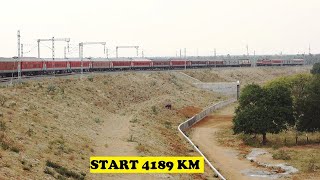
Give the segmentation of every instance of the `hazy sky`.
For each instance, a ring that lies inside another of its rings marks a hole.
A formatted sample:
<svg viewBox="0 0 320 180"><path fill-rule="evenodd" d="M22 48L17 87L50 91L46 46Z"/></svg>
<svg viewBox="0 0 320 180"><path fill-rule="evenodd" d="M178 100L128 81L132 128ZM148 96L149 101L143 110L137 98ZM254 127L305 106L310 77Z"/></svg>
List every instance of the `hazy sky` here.
<svg viewBox="0 0 320 180"><path fill-rule="evenodd" d="M137 45L141 46L146 56L166 55L174 57L180 48L187 48L187 55L212 55L215 47L218 54L246 54L246 44L249 44L250 55L255 50L257 54L277 54L282 52L286 54L295 53L308 53L308 47L310 42L312 53L320 53L320 0L314 0L86 0L13 0L7 1L1 0L0 21L0 56L15 56L17 51L17 43L16 32L20 29L25 51L31 51L24 56L37 56L36 39L41 38L62 37L70 37L73 51L69 56L78 56L77 44L82 41L106 41L110 50L111 57L115 55L115 45ZM85 56L103 56L103 47L98 45L85 46ZM44 46L51 46L50 42L43 42L41 53L43 57L51 57L50 49ZM56 42L56 56L63 57L64 42ZM135 50L120 50L120 56L135 56Z"/></svg>

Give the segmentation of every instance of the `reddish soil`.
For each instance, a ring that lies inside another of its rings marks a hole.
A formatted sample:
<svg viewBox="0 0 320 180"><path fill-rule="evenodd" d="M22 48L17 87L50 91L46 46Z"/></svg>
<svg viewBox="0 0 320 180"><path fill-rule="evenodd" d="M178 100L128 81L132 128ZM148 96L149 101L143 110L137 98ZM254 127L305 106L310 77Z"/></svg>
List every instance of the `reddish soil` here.
<svg viewBox="0 0 320 180"><path fill-rule="evenodd" d="M186 118L190 118L194 116L194 115L199 113L200 111L201 113L201 108L196 107L192 106L188 106L186 107L179 110L178 109L178 113L179 113L186 117Z"/></svg>

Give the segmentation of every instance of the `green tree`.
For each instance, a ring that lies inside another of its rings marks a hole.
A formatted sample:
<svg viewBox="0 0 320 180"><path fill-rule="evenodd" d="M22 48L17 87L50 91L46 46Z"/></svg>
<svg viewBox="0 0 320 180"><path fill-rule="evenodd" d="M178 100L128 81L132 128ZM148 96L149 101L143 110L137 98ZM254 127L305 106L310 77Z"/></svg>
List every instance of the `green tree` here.
<svg viewBox="0 0 320 180"><path fill-rule="evenodd" d="M320 63L315 63L313 66L313 67L311 71L312 74L320 74Z"/></svg>
<svg viewBox="0 0 320 180"><path fill-rule="evenodd" d="M306 89L311 80L313 76L310 74L297 74L297 75L282 77L276 79L269 82L268 82L266 86L272 86L277 84L281 84L289 88L291 92L291 95L293 99L293 112L295 119L295 123L294 124L290 124L290 128L295 131L296 137L295 136L296 142L297 144L298 140L298 135L302 132L299 132L298 128L299 118L300 120L303 113L303 108L306 108L305 107L302 102L305 99L306 95Z"/></svg>
<svg viewBox="0 0 320 180"><path fill-rule="evenodd" d="M236 110L236 114L233 120L234 125L233 129L234 133L255 134L261 134L263 137L262 144L265 145L267 141L266 134L269 133L273 133L277 134L288 127L287 124L294 124L293 110L292 105L292 101L290 89L286 86L279 83L276 83L262 88L258 85L254 84L248 85L244 88L239 100L239 105Z"/></svg>
<svg viewBox="0 0 320 180"><path fill-rule="evenodd" d="M298 117L297 122L297 129L300 131L312 132L320 130L320 75L314 75L311 80L306 86L303 92L303 96L300 97L297 102L297 113Z"/></svg>

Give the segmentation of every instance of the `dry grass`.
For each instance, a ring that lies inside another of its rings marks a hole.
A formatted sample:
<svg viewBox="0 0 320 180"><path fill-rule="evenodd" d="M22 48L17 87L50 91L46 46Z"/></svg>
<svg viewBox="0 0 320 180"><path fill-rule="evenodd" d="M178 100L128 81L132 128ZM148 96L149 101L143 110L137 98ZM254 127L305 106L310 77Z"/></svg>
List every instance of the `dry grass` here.
<svg viewBox="0 0 320 180"><path fill-rule="evenodd" d="M8 178L20 179L25 177L46 179L53 174L58 177L57 172L45 166L45 160L50 159L59 159L58 163L64 166L68 165L68 170L77 169L84 172L88 172L88 160L91 155L95 155L95 139L102 133L99 128L104 124L117 119L107 119L112 113L132 119L131 123L136 127L131 127L132 136L128 135L128 143L142 144L136 150L150 155L175 154L183 149L183 144L178 151L172 150L171 144L181 144L180 136L173 136L176 132L176 128L172 128L185 119L174 110L166 110L164 106L168 101L177 109L182 108L187 105L194 105L202 107L209 105L215 98L215 94L194 88L188 81L181 81L169 73L154 73L150 74L134 73L122 73L120 74L91 76L82 80L77 77L59 78L51 80L32 81L12 87L0 89L4 106L0 106L1 118L1 155L3 156L0 167L10 163L10 167L0 172L0 177L4 175ZM10 153L18 153L22 156L27 156L33 164L32 168L16 163L16 157ZM108 149L112 149L112 143L108 138ZM30 171L44 173L35 173L23 174ZM171 140L167 141L167 136L171 136ZM140 136L147 133L149 136ZM197 93L202 95L196 97Z"/></svg>
<svg viewBox="0 0 320 180"><path fill-rule="evenodd" d="M147 147L144 145L140 144L136 146L136 150L140 153L144 153L142 154L147 153L149 152Z"/></svg>
<svg viewBox="0 0 320 180"><path fill-rule="evenodd" d="M127 73L95 75L82 79L78 77L59 78L47 80L31 81L11 87L0 89L0 115L1 120L0 141L1 145L0 152L1 156L0 167L7 167L0 170L0 177L7 179L22 179L26 178L33 179L46 179L52 176L58 177L59 173L50 167L46 167L46 160L51 159L58 160L57 164L72 171L89 173L88 160L91 155L95 155L97 145L95 141L102 133L109 133L101 131L101 126L117 119L107 118L115 114L124 118L131 120L128 135L122 140L126 143L136 145L134 149L142 154L158 156L165 155L190 155L188 144L178 134L176 127L188 117L192 116L199 111L188 111L188 106L199 110L217 101L219 95L193 87L191 81L175 77L172 73L162 72L154 73ZM104 150L113 150L112 139L105 139L108 143L108 148L105 147L105 140L101 145ZM29 165L22 165L18 157L26 157ZM164 106L168 103L172 104L172 110L168 110ZM190 179L189 175L176 176L183 179ZM191 178L204 178L197 176L191 176ZM126 138L133 141L128 143ZM116 137L117 133L110 135Z"/></svg>
<svg viewBox="0 0 320 180"><path fill-rule="evenodd" d="M239 80L242 85L251 83L255 82L261 84L269 80L277 77L290 75L300 73L309 73L312 66L306 66L304 67L258 67L254 68L248 67L237 68L217 69L208 70L194 71L187 71L186 73L191 76L204 82L226 82L224 81L233 82Z"/></svg>

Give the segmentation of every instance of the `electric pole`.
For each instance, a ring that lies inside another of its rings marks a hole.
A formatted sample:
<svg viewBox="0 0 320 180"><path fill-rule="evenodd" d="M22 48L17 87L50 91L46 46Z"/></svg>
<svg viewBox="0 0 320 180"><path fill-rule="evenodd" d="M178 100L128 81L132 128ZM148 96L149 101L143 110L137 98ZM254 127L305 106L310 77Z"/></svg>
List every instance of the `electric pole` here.
<svg viewBox="0 0 320 180"><path fill-rule="evenodd" d="M248 45L246 45L247 55L248 56L249 56L249 52Z"/></svg>
<svg viewBox="0 0 320 180"><path fill-rule="evenodd" d="M18 50L17 54L18 52L18 57L20 57L20 36L21 38L20 34L20 30L18 30L17 33L17 41L18 45L17 43Z"/></svg>
<svg viewBox="0 0 320 180"><path fill-rule="evenodd" d="M309 55L311 55L311 47L309 42Z"/></svg>
<svg viewBox="0 0 320 180"><path fill-rule="evenodd" d="M21 57L23 57L23 44L21 44Z"/></svg>
<svg viewBox="0 0 320 180"><path fill-rule="evenodd" d="M80 42L79 45L79 57L81 61L81 74L83 74L83 46L85 45L100 44L104 46L104 53L106 53L106 42Z"/></svg>
<svg viewBox="0 0 320 180"><path fill-rule="evenodd" d="M64 58L66 59L67 58L66 55L66 47L64 47Z"/></svg>
<svg viewBox="0 0 320 180"><path fill-rule="evenodd" d="M54 37L52 37L52 58L54 61L55 57L55 52L54 41Z"/></svg>
<svg viewBox="0 0 320 180"><path fill-rule="evenodd" d="M56 38L52 37L51 39L39 39L37 40L38 46L38 58L40 58L40 42L43 41L52 41L52 49L51 47L52 53L52 58L54 61L55 57L55 41L64 41L68 43L68 48L69 46L70 38Z"/></svg>

